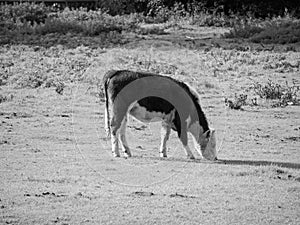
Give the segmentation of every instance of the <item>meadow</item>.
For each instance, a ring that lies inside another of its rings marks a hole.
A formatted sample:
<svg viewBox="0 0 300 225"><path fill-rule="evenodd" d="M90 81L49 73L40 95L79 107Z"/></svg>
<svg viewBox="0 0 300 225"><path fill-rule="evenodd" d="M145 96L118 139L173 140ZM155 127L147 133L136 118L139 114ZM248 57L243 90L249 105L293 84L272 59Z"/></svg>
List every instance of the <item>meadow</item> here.
<svg viewBox="0 0 300 225"><path fill-rule="evenodd" d="M217 20L204 14L200 17L180 17L174 14L167 21L151 20L138 14L114 17L99 11L92 14L83 10L65 10L41 23L32 23L18 19L1 27L0 66L0 117L1 121L0 152L0 223L7 224L299 224L300 190L300 122L300 75L300 50L299 21L289 16L262 20L237 20L221 17ZM173 77L191 84L200 94L201 104L211 126L216 129L219 162L208 162L197 155L197 160L187 160L176 134L172 132L168 147L168 159L159 158L160 125L156 123L143 125L129 118L127 130L128 141L133 154L132 158L112 158L110 141L106 136L104 128L104 98L100 80L109 69L125 69L154 72ZM101 25L105 20L106 26Z"/></svg>

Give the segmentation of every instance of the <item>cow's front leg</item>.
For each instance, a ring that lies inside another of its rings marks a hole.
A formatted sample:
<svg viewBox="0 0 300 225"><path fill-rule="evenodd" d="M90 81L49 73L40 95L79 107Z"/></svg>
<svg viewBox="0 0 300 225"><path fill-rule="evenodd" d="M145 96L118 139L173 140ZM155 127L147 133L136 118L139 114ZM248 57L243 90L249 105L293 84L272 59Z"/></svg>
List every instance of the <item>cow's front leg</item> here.
<svg viewBox="0 0 300 225"><path fill-rule="evenodd" d="M188 145L188 136L186 130L182 129L182 130L181 134L180 139L184 147L187 157L187 158L191 159L195 159L194 155L193 155L191 150L190 149Z"/></svg>
<svg viewBox="0 0 300 225"><path fill-rule="evenodd" d="M188 159L195 159L195 158L190 149L188 145L184 145L184 150L185 148L186 154Z"/></svg>
<svg viewBox="0 0 300 225"><path fill-rule="evenodd" d="M160 152L160 157L167 157L167 155L166 148L167 150L166 144L169 138L170 133L171 129L171 126L165 122L163 120L162 124L161 133L161 142L160 149L159 154Z"/></svg>
<svg viewBox="0 0 300 225"><path fill-rule="evenodd" d="M120 129L120 139L122 147L124 154L125 157L131 157L131 153L129 148L128 145L126 138L126 131L127 117L125 116L122 122Z"/></svg>

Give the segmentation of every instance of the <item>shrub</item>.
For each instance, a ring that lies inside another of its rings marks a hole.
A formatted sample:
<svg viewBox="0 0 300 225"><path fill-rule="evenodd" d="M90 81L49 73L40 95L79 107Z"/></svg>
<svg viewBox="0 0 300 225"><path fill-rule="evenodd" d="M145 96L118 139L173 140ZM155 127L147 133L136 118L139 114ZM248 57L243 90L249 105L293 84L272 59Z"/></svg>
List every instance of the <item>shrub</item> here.
<svg viewBox="0 0 300 225"><path fill-rule="evenodd" d="M261 32L263 29L259 23L260 22L256 21L246 18L236 18L232 29L228 32L230 33L225 33L224 36L226 38L247 38L251 37L256 34Z"/></svg>
<svg viewBox="0 0 300 225"><path fill-rule="evenodd" d="M74 21L64 21L57 18L49 18L44 22L46 23L34 27L33 31L35 34L39 34L43 35L51 33L56 33L65 34L69 32L74 33L79 33L83 32L83 28L79 24Z"/></svg>
<svg viewBox="0 0 300 225"><path fill-rule="evenodd" d="M4 5L0 6L0 15L2 19L0 23L0 43L3 44L18 43L29 44L33 43L37 44L50 45L47 41L50 38L42 38L40 35L46 36L50 34L58 35L55 41L51 43L67 44L62 40L57 39L60 39L59 35L80 34L79 36L98 36L102 43L106 46L112 43L119 43L122 38L122 31L127 31L136 30L137 24L140 19L139 15L112 16L101 10L89 11L84 8L73 10L66 8L62 11L58 12L50 12L50 8L44 6L40 6L44 11L45 15L43 20L27 20L28 17L19 16L23 13L15 13L19 11L23 12L26 9L33 4L24 4L13 5L15 7ZM16 16L9 17L10 12L11 13Z"/></svg>
<svg viewBox="0 0 300 225"><path fill-rule="evenodd" d="M11 101L13 100L14 96L13 94L0 94L0 104L4 102Z"/></svg>
<svg viewBox="0 0 300 225"><path fill-rule="evenodd" d="M262 83L255 82L251 85L254 91L260 98L265 99L278 100L280 100L273 105L274 106L285 106L289 104L295 105L299 104L298 95L299 90L300 92L300 86L297 86L294 81L293 81L292 85L289 85L287 81L285 85L283 85L274 82L270 80L265 84L260 84Z"/></svg>
<svg viewBox="0 0 300 225"><path fill-rule="evenodd" d="M203 26L209 26L224 27L233 26L234 22L236 19L231 16L226 16L223 14L219 15L221 14L210 13L206 11L200 11L196 13L193 13L190 17L190 24L194 25Z"/></svg>
<svg viewBox="0 0 300 225"><path fill-rule="evenodd" d="M293 43L300 42L300 20L293 18L288 15L285 17L280 17L267 20L264 21L252 19L247 19L237 20L234 24L233 29L231 29L229 33L224 34L224 38L249 38L250 41L257 43L276 44L280 44Z"/></svg>
<svg viewBox="0 0 300 225"><path fill-rule="evenodd" d="M290 22L279 23L281 24L273 23L269 25L264 29L260 32L253 35L250 39L252 41L256 43L267 43L265 44L273 43L280 44L293 43L300 42L300 21L296 21L292 22L288 21Z"/></svg>
<svg viewBox="0 0 300 225"><path fill-rule="evenodd" d="M253 85L253 89L256 94L261 98L268 99L280 99L282 95L282 89L281 85L275 83L270 80L266 83L268 84L264 84L264 85L258 82L255 82L251 85Z"/></svg>
<svg viewBox="0 0 300 225"><path fill-rule="evenodd" d="M236 109L238 110L243 108L241 107L246 105L253 106L258 106L258 98L256 97L248 98L249 91L252 90L260 98L269 101L263 102L272 107L284 107L288 105L300 105L300 101L299 97L300 91L300 86L296 85L294 80L291 85L286 81L285 85L273 82L272 80L268 80L268 82L263 84L258 82L253 81L252 86L248 89L247 93L235 94L234 99L225 98L225 105L231 109Z"/></svg>
<svg viewBox="0 0 300 225"><path fill-rule="evenodd" d="M109 15L101 10L93 11L86 11L88 10L83 8L76 10L71 10L67 8L61 12L59 12L52 17L47 19L43 25L35 27L36 32L40 34L53 33L62 33L64 34L69 32L74 33L83 33L84 35L93 36L98 35L102 33L108 33L112 31L116 31L120 33L123 30L130 30L135 28L135 20L130 20L130 18L125 18L118 16L114 17Z"/></svg>
<svg viewBox="0 0 300 225"><path fill-rule="evenodd" d="M212 8L206 8L202 2L197 2L192 8L190 3L189 5L188 3L187 11L185 14L184 20L188 21L191 25L205 26L226 27L233 27L235 23L235 22L241 20L237 16L231 13L229 14L225 14L221 9L220 11L220 7Z"/></svg>
<svg viewBox="0 0 300 225"><path fill-rule="evenodd" d="M28 20L31 24L36 23L43 23L47 17L47 15L51 12L52 8L48 7L43 4L27 3L26 2L21 4L7 5L1 5L0 8L0 21L4 21L8 22L8 21L16 23L18 21L24 22L28 22Z"/></svg>
<svg viewBox="0 0 300 225"><path fill-rule="evenodd" d="M248 96L244 94L238 94L240 95L235 94L235 96L233 100L231 100L227 98L225 98L225 105L231 109L240 110L242 110L242 106L246 105L246 101Z"/></svg>

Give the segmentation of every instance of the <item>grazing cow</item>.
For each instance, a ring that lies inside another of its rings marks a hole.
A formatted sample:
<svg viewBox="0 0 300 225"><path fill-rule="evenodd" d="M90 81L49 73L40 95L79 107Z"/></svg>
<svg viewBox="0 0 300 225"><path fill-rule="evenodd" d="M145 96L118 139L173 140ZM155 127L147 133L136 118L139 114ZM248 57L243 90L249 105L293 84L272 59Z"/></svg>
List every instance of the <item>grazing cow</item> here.
<svg viewBox="0 0 300 225"><path fill-rule="evenodd" d="M166 148L166 143L169 138L171 129L177 131L179 137L184 147L188 158L195 159L188 145L188 132L192 134L195 147L202 156L209 160L217 160L216 153L216 142L215 131L209 129L207 120L200 106L198 94L186 84L170 77L144 72L137 72L125 70L112 70L105 74L103 80L106 101L105 114L105 128L108 135L111 135L112 152L115 157L120 157L118 142L118 136L120 136L120 140L125 157L130 157L131 153L126 140L125 133L127 118L127 114L129 114L138 120L144 122L152 122L156 118L162 119L160 154L161 157L167 157ZM112 116L110 120L110 112L111 110ZM110 105L113 109L109 110Z"/></svg>

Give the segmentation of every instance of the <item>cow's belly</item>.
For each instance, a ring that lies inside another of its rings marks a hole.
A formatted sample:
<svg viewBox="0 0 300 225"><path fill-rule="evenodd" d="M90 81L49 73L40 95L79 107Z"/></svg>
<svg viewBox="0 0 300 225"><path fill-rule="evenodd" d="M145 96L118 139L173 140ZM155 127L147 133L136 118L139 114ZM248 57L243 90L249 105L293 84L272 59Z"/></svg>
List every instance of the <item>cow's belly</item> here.
<svg viewBox="0 0 300 225"><path fill-rule="evenodd" d="M137 103L139 102L135 102L135 103L131 105L129 112L130 115L136 119L140 121L145 123L161 121L162 120L171 122L173 120L174 114L174 110L168 113L163 112L163 110L161 111L149 111L146 106L142 106Z"/></svg>

